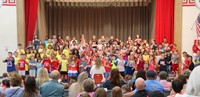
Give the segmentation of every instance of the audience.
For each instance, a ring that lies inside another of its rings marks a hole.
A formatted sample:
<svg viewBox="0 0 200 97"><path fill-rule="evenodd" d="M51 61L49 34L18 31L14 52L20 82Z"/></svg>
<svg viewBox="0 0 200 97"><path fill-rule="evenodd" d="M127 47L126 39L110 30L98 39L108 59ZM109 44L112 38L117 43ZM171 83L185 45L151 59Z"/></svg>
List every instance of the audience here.
<svg viewBox="0 0 200 97"><path fill-rule="evenodd" d="M36 84L38 91L40 87L43 83L50 81L49 80L49 76L48 72L45 68L41 68L38 72L38 74L36 80Z"/></svg>
<svg viewBox="0 0 200 97"><path fill-rule="evenodd" d="M122 97L122 91L119 86L115 86L112 90L112 97Z"/></svg>
<svg viewBox="0 0 200 97"><path fill-rule="evenodd" d="M18 74L12 74L10 80L10 86L12 87L5 89L5 97L17 97L18 94L24 90L21 86L22 83L22 79L20 75Z"/></svg>
<svg viewBox="0 0 200 97"><path fill-rule="evenodd" d="M199 97L200 95L200 90L199 92L200 86L199 80L200 76L200 72L198 71L200 71L200 67L198 65L196 68L195 67L193 71L192 71L187 84L185 94L182 96L180 97Z"/></svg>
<svg viewBox="0 0 200 97"><path fill-rule="evenodd" d="M163 86L165 91L171 91L171 82L168 82L167 80L168 76L167 72L163 71L162 70L159 74L160 82Z"/></svg>
<svg viewBox="0 0 200 97"><path fill-rule="evenodd" d="M60 75L59 71L55 70L51 72L50 75L51 80L48 82L42 84L40 88L40 93L42 96L43 97L64 97L64 86L60 84L56 81L58 81L59 78L60 80Z"/></svg>
<svg viewBox="0 0 200 97"><path fill-rule="evenodd" d="M28 77L25 82L24 89L24 90L19 93L18 96L19 97L42 97L39 93L36 87L36 83L35 78L31 77Z"/></svg>
<svg viewBox="0 0 200 97"><path fill-rule="evenodd" d="M94 87L95 85L92 79L88 78L89 79L85 79L83 82L83 86L82 84L83 91L89 94L91 96L89 97L93 97L94 93ZM77 97L80 97L81 93L79 94L78 95Z"/></svg>
<svg viewBox="0 0 200 97"><path fill-rule="evenodd" d="M137 91L132 97L147 97L148 93L147 89L146 91L145 89L145 85L146 87L144 79L140 78L137 78L135 84Z"/></svg>
<svg viewBox="0 0 200 97"><path fill-rule="evenodd" d="M183 83L180 79L175 79L172 83L172 88L174 93L170 96L167 97L180 97L178 96L183 94L183 90L182 92L184 84Z"/></svg>
<svg viewBox="0 0 200 97"><path fill-rule="evenodd" d="M77 81L77 82L72 84L69 88L69 97L77 97L78 94L82 92L83 92L83 90L82 85L84 80L88 78L88 74L85 72L81 72L83 73L79 74Z"/></svg>
<svg viewBox="0 0 200 97"><path fill-rule="evenodd" d="M93 96L94 97L107 97L107 94L105 90L101 88L98 88L95 92Z"/></svg>
<svg viewBox="0 0 200 97"><path fill-rule="evenodd" d="M120 87L126 83L123 81L123 78L120 74L118 69L112 69L111 72L110 77L107 79L109 80L107 80L101 85L103 88L107 88L108 90L112 90L113 87L118 86Z"/></svg>
<svg viewBox="0 0 200 97"><path fill-rule="evenodd" d="M165 97L163 93L161 91L155 90L157 91L153 91L148 94L148 97Z"/></svg>
<svg viewBox="0 0 200 97"><path fill-rule="evenodd" d="M158 90L163 93L164 92L164 88L161 83L158 83L160 82L156 79L157 77L156 72L152 70L148 70L146 74L147 76L147 80L145 81L146 85L145 89L148 91L154 91Z"/></svg>

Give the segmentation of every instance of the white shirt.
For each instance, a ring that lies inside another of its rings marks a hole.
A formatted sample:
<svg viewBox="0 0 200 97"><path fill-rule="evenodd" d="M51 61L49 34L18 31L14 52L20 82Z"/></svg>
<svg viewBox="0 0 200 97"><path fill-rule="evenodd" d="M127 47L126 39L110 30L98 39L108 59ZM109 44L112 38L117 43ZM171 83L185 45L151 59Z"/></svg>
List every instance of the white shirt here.
<svg viewBox="0 0 200 97"><path fill-rule="evenodd" d="M124 64L125 64L124 60L122 60L118 58L117 60L118 64L117 66L120 72L124 72L125 71Z"/></svg>
<svg viewBox="0 0 200 97"><path fill-rule="evenodd" d="M180 95L181 94L176 94L175 97L200 97L198 96L194 96L186 94Z"/></svg>

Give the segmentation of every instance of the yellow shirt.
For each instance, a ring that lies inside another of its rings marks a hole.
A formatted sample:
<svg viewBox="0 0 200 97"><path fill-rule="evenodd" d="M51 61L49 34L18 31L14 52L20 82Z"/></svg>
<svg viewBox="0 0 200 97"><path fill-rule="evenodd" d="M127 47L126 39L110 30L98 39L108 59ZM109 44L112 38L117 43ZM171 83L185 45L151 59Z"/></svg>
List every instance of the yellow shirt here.
<svg viewBox="0 0 200 97"><path fill-rule="evenodd" d="M24 49L17 49L17 51L16 51L19 55L24 54L25 54L25 53Z"/></svg>
<svg viewBox="0 0 200 97"><path fill-rule="evenodd" d="M43 51L43 49L38 49L38 53L42 53Z"/></svg>
<svg viewBox="0 0 200 97"><path fill-rule="evenodd" d="M27 55L27 59L30 59L33 54L27 54L26 57Z"/></svg>
<svg viewBox="0 0 200 97"><path fill-rule="evenodd" d="M25 66L25 71L28 71L29 69L29 61L30 60L26 59L27 64Z"/></svg>
<svg viewBox="0 0 200 97"><path fill-rule="evenodd" d="M64 49L63 51L63 55L64 53L66 57L68 60L70 56L70 50L68 49Z"/></svg>
<svg viewBox="0 0 200 97"><path fill-rule="evenodd" d="M47 43L46 45L46 49L48 49L49 45L53 45L52 46L54 45L51 43Z"/></svg>
<svg viewBox="0 0 200 97"><path fill-rule="evenodd" d="M148 63L149 57L149 55L143 55L143 60L146 62L144 63Z"/></svg>
<svg viewBox="0 0 200 97"><path fill-rule="evenodd" d="M19 57L15 57L15 63L13 64L18 65L18 62L20 58Z"/></svg>
<svg viewBox="0 0 200 97"><path fill-rule="evenodd" d="M61 55L57 54L56 57L61 63L62 59Z"/></svg>
<svg viewBox="0 0 200 97"><path fill-rule="evenodd" d="M67 72L68 68L67 67L69 63L68 64L68 60L62 60L61 63L61 71L66 72Z"/></svg>

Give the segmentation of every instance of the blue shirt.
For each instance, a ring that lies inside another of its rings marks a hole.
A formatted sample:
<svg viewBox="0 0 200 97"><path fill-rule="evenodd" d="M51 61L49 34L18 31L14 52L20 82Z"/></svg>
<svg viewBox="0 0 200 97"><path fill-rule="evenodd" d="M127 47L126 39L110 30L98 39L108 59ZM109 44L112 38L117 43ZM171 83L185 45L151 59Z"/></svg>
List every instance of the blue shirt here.
<svg viewBox="0 0 200 97"><path fill-rule="evenodd" d="M15 66L14 62L15 62L13 57L12 56L12 60L5 60L5 61L7 64L7 72L10 72L15 71Z"/></svg>
<svg viewBox="0 0 200 97"><path fill-rule="evenodd" d="M56 80L52 80L50 81L45 83L44 82L40 88L40 93L42 96L43 97L64 97L64 86L58 83L57 82Z"/></svg>
<svg viewBox="0 0 200 97"><path fill-rule="evenodd" d="M157 80L146 80L145 83L146 85L145 90L150 91L156 91L157 90L162 92L163 93L164 92L164 88L161 83ZM138 91L136 89L132 92L136 93Z"/></svg>
<svg viewBox="0 0 200 97"><path fill-rule="evenodd" d="M34 60L30 60L29 63L31 64L35 64L36 65L36 61ZM36 66L32 66L30 64L30 68L31 70L35 70L36 68Z"/></svg>
<svg viewBox="0 0 200 97"><path fill-rule="evenodd" d="M12 97L10 96L14 97L18 97L18 94L24 90L24 89L18 86L16 87L11 87L6 89L5 92L5 97Z"/></svg>

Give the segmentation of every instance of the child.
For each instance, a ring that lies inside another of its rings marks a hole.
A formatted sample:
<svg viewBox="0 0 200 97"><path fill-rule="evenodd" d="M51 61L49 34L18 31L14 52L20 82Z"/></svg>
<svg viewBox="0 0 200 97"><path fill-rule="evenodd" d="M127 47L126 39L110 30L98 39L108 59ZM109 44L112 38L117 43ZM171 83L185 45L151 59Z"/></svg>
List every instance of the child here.
<svg viewBox="0 0 200 97"><path fill-rule="evenodd" d="M76 61L75 57L72 57L72 60L70 64L69 63L69 67L68 76L71 77L77 77L78 75L78 73L76 65Z"/></svg>
<svg viewBox="0 0 200 97"><path fill-rule="evenodd" d="M34 35L33 44L36 49L37 50L38 50L40 41L38 38L38 35Z"/></svg>
<svg viewBox="0 0 200 97"><path fill-rule="evenodd" d="M126 66L126 71L125 69L126 73L126 74L131 75L133 75L135 68L135 63L136 65L135 61L134 56L130 55L129 57L128 55L128 60Z"/></svg>
<svg viewBox="0 0 200 97"><path fill-rule="evenodd" d="M56 58L54 53L52 56L51 66L52 65L51 67L53 67L50 69L54 70L58 70L59 66L59 64L60 64L58 60Z"/></svg>
<svg viewBox="0 0 200 97"><path fill-rule="evenodd" d="M25 59L24 54L21 54L20 56L20 60L18 62L18 72L21 76L25 76L25 67L27 64L27 63Z"/></svg>
<svg viewBox="0 0 200 97"><path fill-rule="evenodd" d="M158 63L158 64L160 67L160 73L162 71L166 71L167 73L167 68L166 67L167 61L166 61L164 53L161 54L161 58Z"/></svg>
<svg viewBox="0 0 200 97"><path fill-rule="evenodd" d="M87 61L86 61L84 56L81 56L81 60L79 64L79 71L80 73L86 71L87 67L87 63L88 65Z"/></svg>
<svg viewBox="0 0 200 97"><path fill-rule="evenodd" d="M19 55L24 54L25 54L25 52L23 48L22 49L22 44L19 43L18 45L18 49L14 52L18 52Z"/></svg>
<svg viewBox="0 0 200 97"><path fill-rule="evenodd" d="M62 59L60 65L60 71L62 79L63 80L65 80L67 77L68 65L69 63L67 59L65 54L62 54Z"/></svg>
<svg viewBox="0 0 200 97"><path fill-rule="evenodd" d="M182 71L187 70L185 69L189 69L190 63L189 59L189 55L186 55L185 57L185 61L183 63L183 67Z"/></svg>
<svg viewBox="0 0 200 97"><path fill-rule="evenodd" d="M125 62L122 58L122 54L121 56L120 54L117 60L117 67L119 70L120 73L124 78L125 74L125 70L124 66Z"/></svg>
<svg viewBox="0 0 200 97"><path fill-rule="evenodd" d="M49 74L50 72L51 65L51 61L45 54L44 56L44 60L43 58L42 63L45 69L46 68L48 71Z"/></svg>
<svg viewBox="0 0 200 97"><path fill-rule="evenodd" d="M63 47L64 49L62 53L65 54L66 58L69 59L70 55L70 51L68 47L69 46L65 46Z"/></svg>
<svg viewBox="0 0 200 97"><path fill-rule="evenodd" d="M139 58L137 60L137 66L136 64L137 71L142 70L144 70L144 61L142 57L143 56L139 56Z"/></svg>
<svg viewBox="0 0 200 97"><path fill-rule="evenodd" d="M149 59L149 63L148 61L149 66L148 70L156 70L156 63L155 59L153 55L151 55Z"/></svg>
<svg viewBox="0 0 200 97"><path fill-rule="evenodd" d="M109 76L111 71L112 64L109 62L109 58L107 57L105 57L104 67L106 72L105 75L106 80Z"/></svg>
<svg viewBox="0 0 200 97"><path fill-rule="evenodd" d="M15 63L14 63L16 68L16 72L18 72L18 62L20 58L20 57L17 52L14 52L14 57Z"/></svg>
<svg viewBox="0 0 200 97"><path fill-rule="evenodd" d="M179 66L179 57L178 59L179 56L176 50L175 49L172 53L171 62L172 60L172 73L174 73L178 70Z"/></svg>
<svg viewBox="0 0 200 97"><path fill-rule="evenodd" d="M30 72L29 70L30 74L28 74L32 77L35 77L36 73L36 62L34 56L31 56L31 60L29 62L30 68Z"/></svg>
<svg viewBox="0 0 200 97"><path fill-rule="evenodd" d="M41 59L37 59L36 68L36 72L38 75L39 72L39 70L42 66L41 60L42 61Z"/></svg>
<svg viewBox="0 0 200 97"><path fill-rule="evenodd" d="M112 55L112 61L111 59L112 69L116 69L117 67L117 63L118 65L115 55Z"/></svg>
<svg viewBox="0 0 200 97"><path fill-rule="evenodd" d="M144 67L145 71L148 69L148 65L149 57L148 53L145 49L143 56L142 56L145 63L144 62L145 69Z"/></svg>

